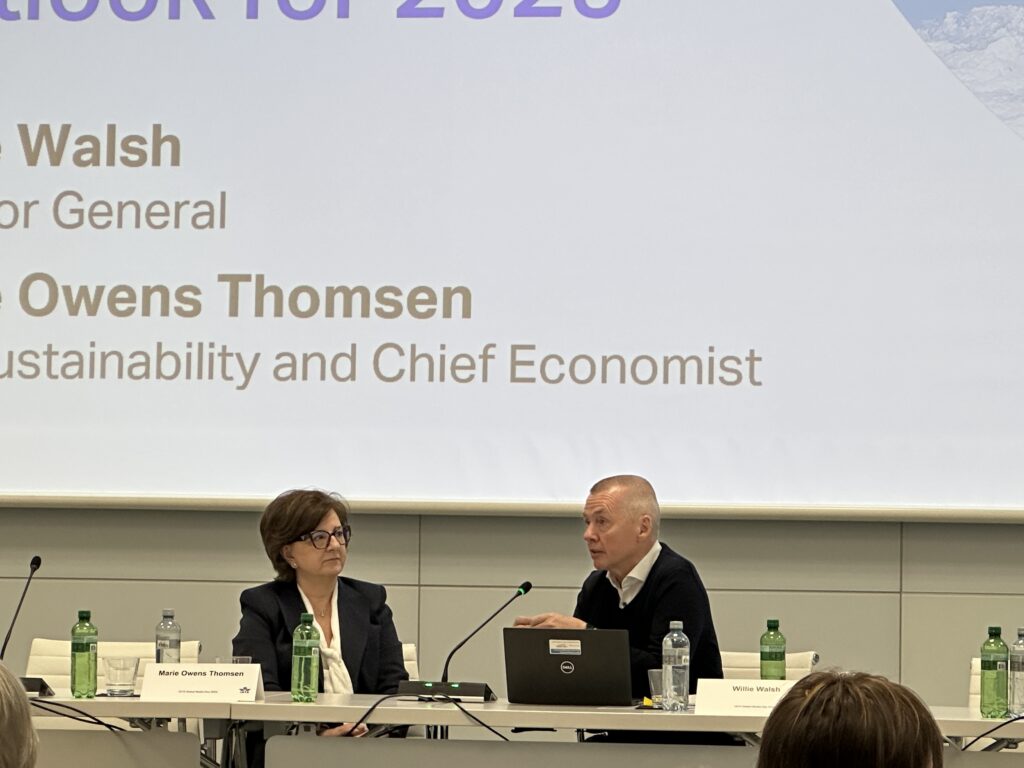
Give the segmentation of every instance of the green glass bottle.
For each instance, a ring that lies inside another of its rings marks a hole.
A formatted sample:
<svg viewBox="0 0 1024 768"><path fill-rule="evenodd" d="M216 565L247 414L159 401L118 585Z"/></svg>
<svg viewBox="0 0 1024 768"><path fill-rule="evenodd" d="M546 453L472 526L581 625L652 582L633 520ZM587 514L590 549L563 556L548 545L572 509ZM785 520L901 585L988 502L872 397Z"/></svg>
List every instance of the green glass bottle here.
<svg viewBox="0 0 1024 768"><path fill-rule="evenodd" d="M767 630L760 636L760 679L765 680L784 680L786 676L786 639L779 629L779 619L767 619Z"/></svg>
<svg viewBox="0 0 1024 768"><path fill-rule="evenodd" d="M302 612L299 623L293 634L293 644L291 686L291 699L297 702L315 702L318 693L320 633L313 624L313 614Z"/></svg>
<svg viewBox="0 0 1024 768"><path fill-rule="evenodd" d="M98 630L91 622L91 611L81 609L78 613L78 621L71 629L71 688L74 698L94 698L97 690L97 652Z"/></svg>
<svg viewBox="0 0 1024 768"><path fill-rule="evenodd" d="M1001 636L1001 627L991 625L988 629L988 638L981 647L981 693L980 714L986 718L1002 718L1006 716L1008 707L1007 694L1009 650Z"/></svg>

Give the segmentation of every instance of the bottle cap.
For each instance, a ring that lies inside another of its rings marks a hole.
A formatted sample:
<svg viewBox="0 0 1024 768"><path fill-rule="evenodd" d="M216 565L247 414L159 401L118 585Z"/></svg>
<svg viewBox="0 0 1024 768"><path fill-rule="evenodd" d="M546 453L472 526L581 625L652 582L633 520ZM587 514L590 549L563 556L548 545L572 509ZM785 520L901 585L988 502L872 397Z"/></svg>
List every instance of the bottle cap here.
<svg viewBox="0 0 1024 768"><path fill-rule="evenodd" d="M767 630L778 630L779 626L779 619L767 619Z"/></svg>
<svg viewBox="0 0 1024 768"><path fill-rule="evenodd" d="M300 622L304 624L311 624L313 621L313 613L302 613L300 616Z"/></svg>
<svg viewBox="0 0 1024 768"><path fill-rule="evenodd" d="M79 621L89 621L91 618L91 610L78 610L78 617Z"/></svg>
<svg viewBox="0 0 1024 768"><path fill-rule="evenodd" d="M162 609L162 615L164 619L174 619L174 609Z"/></svg>
<svg viewBox="0 0 1024 768"><path fill-rule="evenodd" d="M988 626L988 633L990 636L999 635L1001 634L1001 626Z"/></svg>
<svg viewBox="0 0 1024 768"><path fill-rule="evenodd" d="M1024 634L1024 627L1019 627L1018 626L1017 631L1018 636Z"/></svg>
<svg viewBox="0 0 1024 768"><path fill-rule="evenodd" d="M680 620L674 620L670 622L669 627L670 631L673 630L683 630L683 622Z"/></svg>

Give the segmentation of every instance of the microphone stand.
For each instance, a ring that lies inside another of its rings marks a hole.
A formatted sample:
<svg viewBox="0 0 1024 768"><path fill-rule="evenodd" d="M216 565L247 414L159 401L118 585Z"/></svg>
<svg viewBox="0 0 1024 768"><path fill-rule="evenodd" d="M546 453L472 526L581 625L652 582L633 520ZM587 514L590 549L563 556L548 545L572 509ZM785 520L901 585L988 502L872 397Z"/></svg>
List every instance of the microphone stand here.
<svg viewBox="0 0 1024 768"><path fill-rule="evenodd" d="M0 648L0 660L4 659L12 634L26 596L30 584L35 573L41 565L41 558L37 555L33 557L30 566L30 572L19 601L3 644Z"/></svg>
<svg viewBox="0 0 1024 768"><path fill-rule="evenodd" d="M29 587L36 571L41 567L42 560L39 555L35 555L30 562L30 572L19 601L3 644L0 648L0 661L4 658ZM38 696L54 696L54 691L41 677L21 677L20 680L27 694L34 694Z"/></svg>
<svg viewBox="0 0 1024 768"><path fill-rule="evenodd" d="M445 661L441 678L442 683L448 683L449 667L452 658L456 652L460 649L485 626L512 602L530 590L528 588L524 591L522 585L512 597L511 597L489 616L451 651Z"/></svg>
<svg viewBox="0 0 1024 768"><path fill-rule="evenodd" d="M507 600L453 649L446 658L440 681L403 681L399 683L398 693L415 696L422 699L435 699L461 701L471 700L484 702L497 700L497 697L486 682L449 682L449 668L452 656L512 602L532 589L532 584L527 581L518 587L516 593Z"/></svg>

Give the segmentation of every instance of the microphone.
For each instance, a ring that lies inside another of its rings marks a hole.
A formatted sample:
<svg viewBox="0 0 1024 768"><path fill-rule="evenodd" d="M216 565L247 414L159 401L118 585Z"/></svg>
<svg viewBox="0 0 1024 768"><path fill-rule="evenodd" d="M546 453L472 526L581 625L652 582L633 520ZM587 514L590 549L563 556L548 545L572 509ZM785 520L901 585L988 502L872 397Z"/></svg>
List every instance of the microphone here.
<svg viewBox="0 0 1024 768"><path fill-rule="evenodd" d="M451 651L445 661L441 678L442 683L448 683L448 674L450 662L455 653L462 647L497 615L512 602L518 598L528 593L532 588L532 583L528 581L524 581L517 589L516 593L504 603Z"/></svg>
<svg viewBox="0 0 1024 768"><path fill-rule="evenodd" d="M492 701L498 699L487 683L478 682L449 682L448 676L451 659L464 645L511 603L531 590L532 582L524 581L517 589L514 594L450 651L445 661L440 682L422 681L402 681L399 685L398 693L427 697L442 696L457 700Z"/></svg>
<svg viewBox="0 0 1024 768"><path fill-rule="evenodd" d="M35 573L41 566L42 560L39 555L35 555L30 562L30 572L3 644L0 648L0 660L3 660L12 635L13 630L19 614L30 584Z"/></svg>
<svg viewBox="0 0 1024 768"><path fill-rule="evenodd" d="M30 572L3 644L0 648L0 660L3 660L30 584L35 573L41 566L42 562L40 555L35 555L30 562ZM42 678L34 677L20 677L22 684L28 694L34 694L38 696L54 696L54 691Z"/></svg>

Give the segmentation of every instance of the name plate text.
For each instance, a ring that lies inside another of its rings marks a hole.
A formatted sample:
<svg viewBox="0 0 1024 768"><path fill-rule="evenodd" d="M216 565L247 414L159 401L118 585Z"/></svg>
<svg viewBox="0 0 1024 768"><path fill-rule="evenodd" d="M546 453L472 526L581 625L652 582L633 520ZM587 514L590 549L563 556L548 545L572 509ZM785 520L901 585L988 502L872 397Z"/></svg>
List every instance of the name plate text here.
<svg viewBox="0 0 1024 768"><path fill-rule="evenodd" d="M696 710L699 714L722 715L768 715L777 702L795 684L796 680L724 679L702 679L698 683Z"/></svg>
<svg viewBox="0 0 1024 768"><path fill-rule="evenodd" d="M251 702L264 699L261 669L258 664L163 664L152 663L146 666L140 697L141 701L180 702Z"/></svg>

